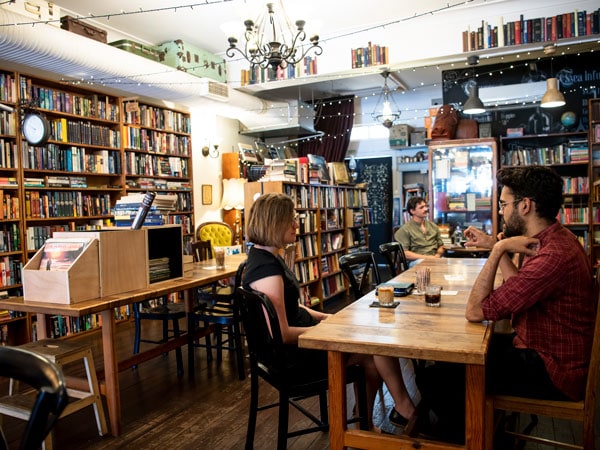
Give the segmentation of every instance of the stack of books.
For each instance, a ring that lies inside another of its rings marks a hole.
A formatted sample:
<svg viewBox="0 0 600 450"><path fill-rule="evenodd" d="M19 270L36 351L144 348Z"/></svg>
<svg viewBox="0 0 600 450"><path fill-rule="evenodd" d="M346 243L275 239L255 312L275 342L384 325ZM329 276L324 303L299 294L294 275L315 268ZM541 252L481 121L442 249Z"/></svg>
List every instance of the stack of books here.
<svg viewBox="0 0 600 450"><path fill-rule="evenodd" d="M134 219L142 203L145 193L137 193L125 196L118 200L114 208L114 213L115 223L117 227L131 227ZM145 218L143 225L150 226L165 225L165 216L174 211L177 198L177 194L157 194Z"/></svg>

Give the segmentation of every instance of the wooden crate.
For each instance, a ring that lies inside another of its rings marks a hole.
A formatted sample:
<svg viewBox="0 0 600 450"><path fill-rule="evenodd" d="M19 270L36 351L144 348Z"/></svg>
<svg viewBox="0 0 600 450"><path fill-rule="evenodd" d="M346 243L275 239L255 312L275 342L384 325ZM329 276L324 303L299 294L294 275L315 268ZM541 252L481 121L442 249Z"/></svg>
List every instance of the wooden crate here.
<svg viewBox="0 0 600 450"><path fill-rule="evenodd" d="M96 238L99 243L99 256L100 296L106 296L130 291L147 287L147 266L146 262L148 258L145 230L132 230L124 228L110 228L102 230L76 232L55 232L52 236L56 238L85 236Z"/></svg>
<svg viewBox="0 0 600 450"><path fill-rule="evenodd" d="M43 246L23 268L23 279L24 301L31 301L65 304L72 304L95 298L100 295L100 281L98 240L93 239L71 265L68 270L39 270L40 263L44 250Z"/></svg>

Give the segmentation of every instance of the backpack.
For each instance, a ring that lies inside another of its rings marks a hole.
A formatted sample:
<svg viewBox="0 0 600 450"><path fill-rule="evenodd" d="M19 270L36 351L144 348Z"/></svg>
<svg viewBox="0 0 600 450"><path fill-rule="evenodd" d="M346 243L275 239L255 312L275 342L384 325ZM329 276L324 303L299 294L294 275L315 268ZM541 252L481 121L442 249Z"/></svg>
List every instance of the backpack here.
<svg viewBox="0 0 600 450"><path fill-rule="evenodd" d="M431 135L432 140L449 140L454 138L458 124L459 119L457 110L450 105L442 105L437 112Z"/></svg>

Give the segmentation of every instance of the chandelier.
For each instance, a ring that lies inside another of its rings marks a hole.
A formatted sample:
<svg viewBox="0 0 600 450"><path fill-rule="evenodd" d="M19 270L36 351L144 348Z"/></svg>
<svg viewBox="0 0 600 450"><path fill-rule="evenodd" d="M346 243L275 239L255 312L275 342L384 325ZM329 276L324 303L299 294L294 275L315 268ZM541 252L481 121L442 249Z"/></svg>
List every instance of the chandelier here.
<svg viewBox="0 0 600 450"><path fill-rule="evenodd" d="M389 89L387 82L390 73L386 71L381 74L384 78L384 84L383 89L377 101L372 117L379 122L386 128L391 128L395 121L399 119L401 113Z"/></svg>
<svg viewBox="0 0 600 450"><path fill-rule="evenodd" d="M307 55L309 51L314 50L316 55L322 54L322 49L319 45L319 35L314 35L309 39L311 44L304 49L303 44L306 38L306 34L304 30L305 20L297 20L295 24L296 30L294 31L290 20L284 11L283 4L279 0L278 4L281 14L281 18L275 16L274 3L267 3L267 14L262 13L256 22L250 19L244 21L245 29L244 38L246 42L242 51L237 45L238 39L234 37L228 37L229 47L226 51L227 57L234 57L236 50L253 65L258 65L263 68L271 67L275 71L279 65L284 68L288 65L294 65L299 62Z"/></svg>

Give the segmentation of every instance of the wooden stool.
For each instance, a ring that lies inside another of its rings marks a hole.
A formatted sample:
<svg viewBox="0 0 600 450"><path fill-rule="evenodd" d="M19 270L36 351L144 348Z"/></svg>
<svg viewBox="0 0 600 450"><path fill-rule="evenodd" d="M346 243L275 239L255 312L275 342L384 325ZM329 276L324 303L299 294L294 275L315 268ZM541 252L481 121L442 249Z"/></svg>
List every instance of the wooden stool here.
<svg viewBox="0 0 600 450"><path fill-rule="evenodd" d="M86 374L86 378L73 377L65 376L69 402L60 417L64 417L91 405L93 406L99 435L103 436L108 430L91 349L89 346L81 345L68 340L46 339L25 344L20 347L45 356L61 368L70 363L78 361L83 362ZM0 398L0 414L18 418L28 420L32 403L35 398L36 393L28 389L18 393L15 384L11 380L9 396ZM52 435L50 434L44 442L44 448L48 450L52 448Z"/></svg>

